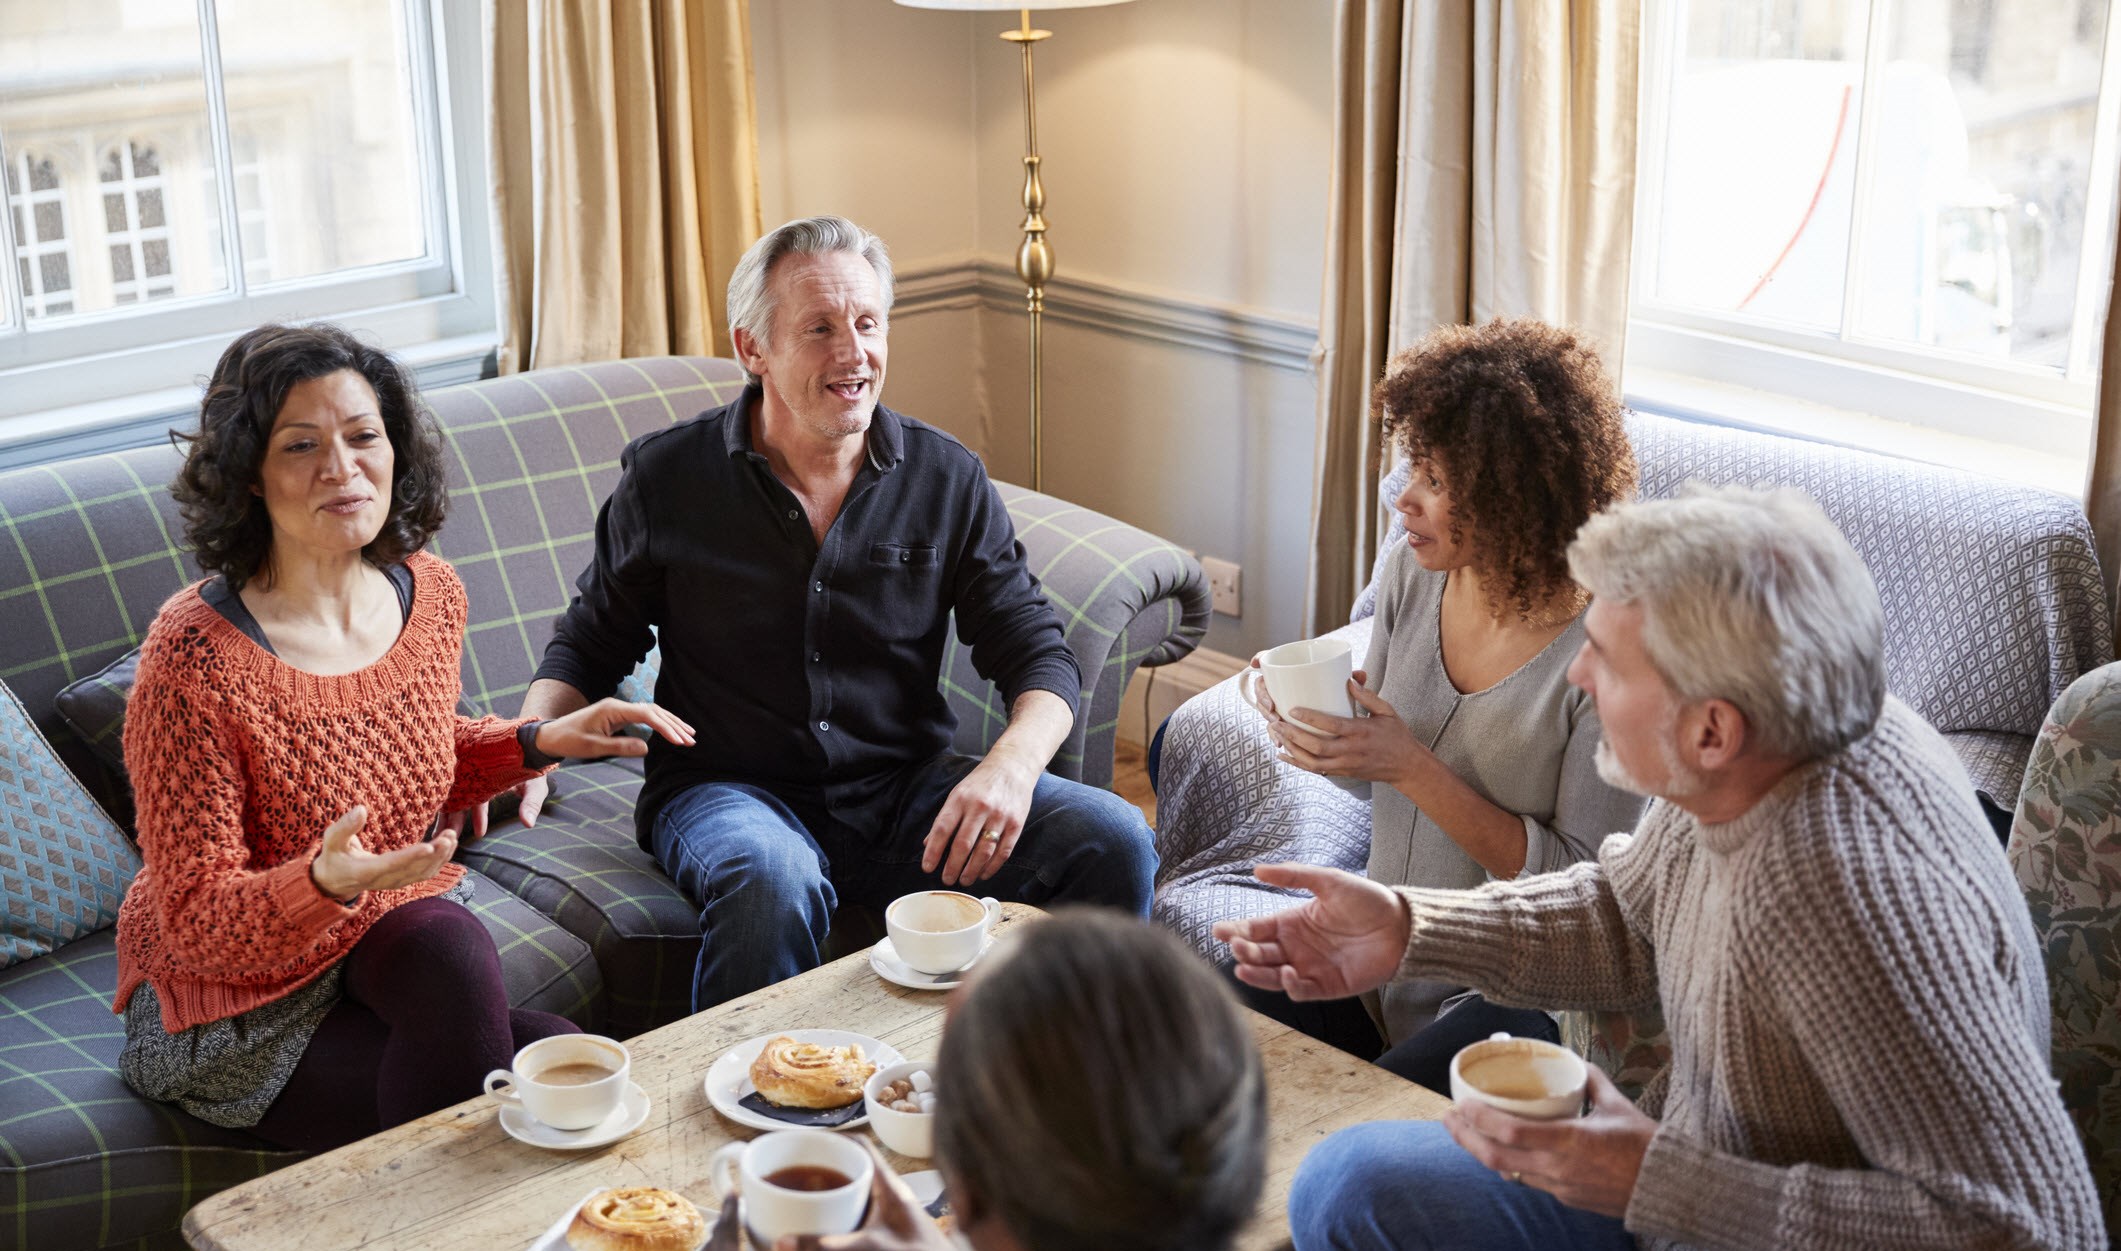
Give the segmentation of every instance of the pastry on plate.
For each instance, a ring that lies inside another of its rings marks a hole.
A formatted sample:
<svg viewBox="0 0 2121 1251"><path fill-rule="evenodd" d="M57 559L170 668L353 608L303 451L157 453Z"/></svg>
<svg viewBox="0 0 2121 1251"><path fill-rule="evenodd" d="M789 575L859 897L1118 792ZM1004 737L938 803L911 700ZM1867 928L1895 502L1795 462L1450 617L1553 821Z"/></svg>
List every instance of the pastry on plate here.
<svg viewBox="0 0 2121 1251"><path fill-rule="evenodd" d="M641 1186L610 1189L595 1194L580 1206L566 1233L566 1242L573 1251L699 1251L707 1242L709 1229L699 1210L683 1196L662 1188Z"/></svg>
<svg viewBox="0 0 2121 1251"><path fill-rule="evenodd" d="M750 1069L750 1079L764 1100L784 1108L835 1109L861 1100L865 1081L878 1067L867 1060L860 1045L837 1046L799 1042L785 1035L768 1040Z"/></svg>

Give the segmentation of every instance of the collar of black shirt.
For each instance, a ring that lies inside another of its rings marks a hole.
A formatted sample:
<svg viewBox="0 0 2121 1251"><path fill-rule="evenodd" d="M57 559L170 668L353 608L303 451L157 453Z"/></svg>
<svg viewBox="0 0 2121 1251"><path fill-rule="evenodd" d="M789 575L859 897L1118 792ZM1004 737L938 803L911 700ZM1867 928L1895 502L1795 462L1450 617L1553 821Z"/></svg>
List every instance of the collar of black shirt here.
<svg viewBox="0 0 2121 1251"><path fill-rule="evenodd" d="M867 454L870 464L880 472L888 471L903 459L903 417L879 403L875 408L867 435ZM751 383L725 411L724 428L726 450L731 457L741 454L763 460L764 454L756 450L752 441L749 415L764 398L761 384Z"/></svg>

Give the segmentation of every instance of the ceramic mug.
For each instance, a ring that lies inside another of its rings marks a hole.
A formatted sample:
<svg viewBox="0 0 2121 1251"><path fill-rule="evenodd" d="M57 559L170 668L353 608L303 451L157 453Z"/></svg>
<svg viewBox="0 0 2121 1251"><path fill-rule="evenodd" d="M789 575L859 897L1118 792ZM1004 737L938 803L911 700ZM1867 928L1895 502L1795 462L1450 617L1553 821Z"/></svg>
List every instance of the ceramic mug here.
<svg viewBox="0 0 2121 1251"><path fill-rule="evenodd" d="M1557 1120L1580 1116L1588 1078L1587 1062L1570 1050L1548 1042L1496 1033L1486 1040L1466 1046L1453 1057L1449 1070L1450 1090L1455 1102L1479 1101L1530 1120Z"/></svg>
<svg viewBox="0 0 2121 1251"><path fill-rule="evenodd" d="M485 1093L502 1102L519 1106L539 1122L559 1130L581 1130L597 1125L618 1108L630 1081L630 1055L624 1045L607 1037L585 1034L566 1034L545 1038L529 1044L516 1054L510 1068L491 1071L484 1081ZM594 1077L595 1070L606 1070L606 1076Z"/></svg>
<svg viewBox="0 0 2121 1251"><path fill-rule="evenodd" d="M886 929L900 959L909 967L925 974L942 975L960 970L978 958L1003 910L996 898L976 898L960 892L938 890L917 892L898 898L885 910Z"/></svg>
<svg viewBox="0 0 2121 1251"><path fill-rule="evenodd" d="M1347 688L1353 672L1351 646L1345 639L1314 639L1283 644L1259 655L1259 668L1245 670L1238 679L1241 698L1264 713L1256 684L1263 682L1278 715L1288 720L1294 710L1305 709L1342 717L1354 717L1355 709ZM1293 723L1316 735L1327 733L1299 720Z"/></svg>
<svg viewBox="0 0 2121 1251"><path fill-rule="evenodd" d="M859 1226L869 1201L874 1169L869 1152L855 1139L827 1130L806 1128L770 1131L748 1142L727 1144L709 1159L709 1177L718 1194L728 1194L733 1188L741 1195L743 1219L756 1245L771 1247L778 1238L791 1235L831 1235L851 1232ZM842 1182L827 1189L809 1189L810 1184L835 1176Z"/></svg>

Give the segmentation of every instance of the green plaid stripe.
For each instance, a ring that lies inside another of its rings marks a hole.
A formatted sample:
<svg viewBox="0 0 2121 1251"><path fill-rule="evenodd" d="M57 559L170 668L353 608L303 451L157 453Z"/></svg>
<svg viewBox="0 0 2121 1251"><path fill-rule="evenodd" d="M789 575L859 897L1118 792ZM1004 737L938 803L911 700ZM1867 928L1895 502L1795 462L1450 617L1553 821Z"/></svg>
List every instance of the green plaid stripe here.
<svg viewBox="0 0 2121 1251"><path fill-rule="evenodd" d="M1093 785L1110 786L1119 708L1127 684L1137 666L1166 664L1192 651L1205 632L1211 609L1210 594L1196 562L1160 538L1097 513L1011 485L996 484L1010 510L1031 569L1059 617L1084 676L1082 712L1051 766L1051 772ZM1005 726L1008 712L994 686L979 676L953 629L946 647L942 683L961 719L954 748L972 754L984 753Z"/></svg>
<svg viewBox="0 0 2121 1251"><path fill-rule="evenodd" d="M300 1158L241 1132L212 1127L169 1106L140 1099L125 1086L115 1070L124 1039L122 1021L109 1010L117 982L115 931L107 929L37 960L0 972L0 1176L0 1247L66 1251L130 1244L182 1245L176 1234L183 1212L206 1196Z"/></svg>
<svg viewBox="0 0 2121 1251"><path fill-rule="evenodd" d="M638 760L579 763L565 767L557 779L559 795L533 829L512 824L469 846L461 857L588 944L604 979L603 1029L614 1037L631 1037L689 1013L693 974L700 947L699 912L635 843L633 809L642 779Z"/></svg>

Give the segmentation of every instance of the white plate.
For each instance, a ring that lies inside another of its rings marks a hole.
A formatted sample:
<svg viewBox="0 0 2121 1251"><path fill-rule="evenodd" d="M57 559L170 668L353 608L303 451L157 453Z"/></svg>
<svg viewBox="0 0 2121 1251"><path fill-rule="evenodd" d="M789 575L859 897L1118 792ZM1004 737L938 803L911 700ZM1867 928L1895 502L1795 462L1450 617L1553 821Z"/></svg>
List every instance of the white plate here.
<svg viewBox="0 0 2121 1251"><path fill-rule="evenodd" d="M934 1201L943 1192L943 1181L941 1173L935 1170L901 1174L901 1180L906 1183L919 1203L924 1207ZM947 1235L953 1246L961 1251L971 1251L971 1244L961 1232L953 1231Z"/></svg>
<svg viewBox="0 0 2121 1251"><path fill-rule="evenodd" d="M512 1137L533 1146L557 1150L582 1150L606 1145L631 1133L646 1121L650 1108L650 1098L638 1084L628 1080L626 1091L614 1111L596 1125L580 1130L559 1130L538 1121L517 1105L502 1105L499 1115L500 1126Z"/></svg>
<svg viewBox="0 0 2121 1251"><path fill-rule="evenodd" d="M560 1216L529 1246L528 1251L572 1251L565 1237L575 1215L584 1203L607 1188L600 1187L585 1194L563 1210ZM695 1203L711 1232L719 1217L719 1208L702 1207Z"/></svg>
<svg viewBox="0 0 2121 1251"><path fill-rule="evenodd" d="M768 1130L796 1128L793 1124L761 1115L739 1105L739 1100L757 1091L748 1072L768 1041L785 1035L799 1042L834 1046L861 1045L866 1059L880 1067L901 1062L905 1057L894 1048L874 1038L850 1032L825 1029L797 1029L764 1034L733 1046L711 1065L704 1079L705 1093L716 1110L730 1120L748 1127ZM844 1129L868 1123L864 1113L832 1129Z"/></svg>
<svg viewBox="0 0 2121 1251"><path fill-rule="evenodd" d="M946 990L958 986L965 975L991 949L994 940L990 935L980 953L971 963L952 973L930 974L913 969L900 958L891 940L887 937L880 940L870 949L870 962L873 970L886 981L915 990Z"/></svg>

